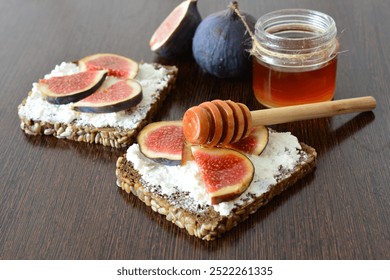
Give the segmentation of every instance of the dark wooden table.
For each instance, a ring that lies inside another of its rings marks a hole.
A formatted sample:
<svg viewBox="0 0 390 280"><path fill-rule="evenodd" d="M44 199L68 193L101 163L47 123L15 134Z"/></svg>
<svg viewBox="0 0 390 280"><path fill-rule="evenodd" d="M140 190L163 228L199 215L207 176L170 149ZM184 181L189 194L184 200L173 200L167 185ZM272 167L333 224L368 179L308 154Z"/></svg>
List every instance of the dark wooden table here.
<svg viewBox="0 0 390 280"><path fill-rule="evenodd" d="M137 61L156 62L178 66L179 74L176 87L155 120L179 119L188 107L214 98L229 99L244 102L252 109L260 109L252 94L250 77L238 80L220 80L201 72L192 58L177 60L162 60L149 50L148 43L151 35L158 25L180 1L130 0L117 1L89 0L78 1L24 0L0 0L0 84L1 88L0 133L0 259L309 259L390 259L390 253L390 62L390 1L384 0L308 1L304 0L288 1L239 1L241 10L250 12L256 18L265 13L282 8L307 8L319 10L331 15L337 23L342 53L339 58L336 99L373 95L379 104L374 112L341 116L274 126L279 131L290 131L302 140L317 149L319 156L315 172L275 199L243 223L214 242L206 242L190 236L147 207L136 198L120 191L115 184L115 161L124 151L93 145L72 142L44 136L28 137L20 130L17 107L30 89L32 84L62 61L76 60L87 55L100 52L109 52L131 57ZM198 5L202 17L225 8L227 0L210 1L200 0Z"/></svg>

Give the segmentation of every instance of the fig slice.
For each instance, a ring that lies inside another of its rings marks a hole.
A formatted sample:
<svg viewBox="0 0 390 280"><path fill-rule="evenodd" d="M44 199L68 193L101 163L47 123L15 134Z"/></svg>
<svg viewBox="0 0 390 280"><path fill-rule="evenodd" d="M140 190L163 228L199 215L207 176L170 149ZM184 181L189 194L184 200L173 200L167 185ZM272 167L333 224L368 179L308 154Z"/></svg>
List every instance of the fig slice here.
<svg viewBox="0 0 390 280"><path fill-rule="evenodd" d="M38 84L38 88L46 98L49 103L58 104L65 104L78 101L85 98L93 93L101 86L105 79L108 71L102 70L99 71L85 71L74 74L63 76L54 77L47 79L40 79Z"/></svg>
<svg viewBox="0 0 390 280"><path fill-rule="evenodd" d="M103 113L116 112L128 109L138 104L142 99L142 87L137 81L129 79L127 80L118 79L113 77L107 77L102 86L95 92L89 96L73 104L72 108L77 111L89 113Z"/></svg>
<svg viewBox="0 0 390 280"><path fill-rule="evenodd" d="M123 79L133 79L137 75L139 67L138 63L128 58L119 55L106 53L99 53L97 54L91 55L83 58L78 61L78 64L81 70L107 70L109 76L114 76Z"/></svg>
<svg viewBox="0 0 390 280"><path fill-rule="evenodd" d="M254 173L254 167L251 161L243 154L237 151L225 148L207 148L200 146L192 146L192 152L194 159L198 166L207 191L211 198L211 204L214 205L222 202L231 200L241 195L249 186L253 179Z"/></svg>
<svg viewBox="0 0 390 280"><path fill-rule="evenodd" d="M260 155L268 144L269 136L269 131L267 127L263 126L255 126L257 127L253 127L248 137L243 138L237 142L228 144L226 147L229 148L248 154L256 155Z"/></svg>
<svg viewBox="0 0 390 280"><path fill-rule="evenodd" d="M167 165L180 165L181 163L184 141L183 130L181 121L162 121L151 123L144 127L137 136L137 140L141 153L147 157L159 163Z"/></svg>

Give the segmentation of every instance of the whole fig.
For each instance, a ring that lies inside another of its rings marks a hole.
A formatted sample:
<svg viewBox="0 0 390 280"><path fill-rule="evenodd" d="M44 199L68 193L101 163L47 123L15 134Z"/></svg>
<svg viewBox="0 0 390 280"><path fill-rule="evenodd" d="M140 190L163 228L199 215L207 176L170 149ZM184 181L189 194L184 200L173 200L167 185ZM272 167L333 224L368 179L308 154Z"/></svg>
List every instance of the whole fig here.
<svg viewBox="0 0 390 280"><path fill-rule="evenodd" d="M227 9L207 16L199 25L195 33L192 46L193 56L200 67L206 72L220 78L232 78L239 77L246 73L250 68L251 64L249 52L252 44L252 40L242 20L234 10L239 8L236 2L230 4ZM255 21L254 17L244 12L239 12L245 20L248 27L253 32Z"/></svg>

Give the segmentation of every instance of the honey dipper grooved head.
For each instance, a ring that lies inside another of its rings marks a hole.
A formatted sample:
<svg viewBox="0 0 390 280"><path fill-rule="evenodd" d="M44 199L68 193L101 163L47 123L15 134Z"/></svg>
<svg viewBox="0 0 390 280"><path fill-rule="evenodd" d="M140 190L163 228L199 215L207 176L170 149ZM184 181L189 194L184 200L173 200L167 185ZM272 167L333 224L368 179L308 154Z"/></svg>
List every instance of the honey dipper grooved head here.
<svg viewBox="0 0 390 280"><path fill-rule="evenodd" d="M221 114L217 106L212 102L204 102L199 105L199 106L204 108L208 112L210 121L209 134L209 138L205 144L207 146L211 147L215 146L219 144L222 136L223 130L223 122Z"/></svg>
<svg viewBox="0 0 390 280"><path fill-rule="evenodd" d="M216 146L225 146L233 142L236 142L249 135L252 125L251 113L247 107L241 103L235 103L229 100L225 101L219 100L214 100L209 102L205 102L197 106L192 107L186 111L183 117L183 132L186 139L189 143L211 147Z"/></svg>
<svg viewBox="0 0 390 280"><path fill-rule="evenodd" d="M192 107L186 111L183 117L183 132L185 137L187 141L193 144L205 144L209 138L210 124L209 116L206 110L200 106Z"/></svg>
<svg viewBox="0 0 390 280"><path fill-rule="evenodd" d="M230 107L226 101L218 100L211 101L216 104L218 108L221 113L223 122L223 131L220 143L223 147L233 141L234 131L236 125L235 123L234 112L231 107Z"/></svg>

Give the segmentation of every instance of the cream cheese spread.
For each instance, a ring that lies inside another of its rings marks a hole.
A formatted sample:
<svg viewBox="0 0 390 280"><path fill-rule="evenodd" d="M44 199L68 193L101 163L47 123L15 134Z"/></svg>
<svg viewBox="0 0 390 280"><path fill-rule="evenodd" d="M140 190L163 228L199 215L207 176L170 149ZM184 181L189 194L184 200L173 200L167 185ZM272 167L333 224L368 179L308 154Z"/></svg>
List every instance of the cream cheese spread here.
<svg viewBox="0 0 390 280"><path fill-rule="evenodd" d="M247 155L252 162L255 168L255 173L252 182L246 191L239 197L234 200L213 205L214 209L222 215L227 216L235 206L243 204L244 200L253 199L251 194L258 196L268 191L269 187L277 183L276 178L281 175L281 170L289 171L294 169L303 154L300 153L301 147L297 138L289 132L270 132L269 141L266 148L260 156ZM178 191L184 192L188 192L190 197L197 203L204 206L210 205L210 199L200 175L198 167L195 162L189 162L185 165L171 166L160 164L147 158L140 152L138 144L134 144L128 148L126 155L127 160L132 163L134 167L139 173L144 181L149 185L160 186L162 194L169 196Z"/></svg>
<svg viewBox="0 0 390 280"><path fill-rule="evenodd" d="M31 93L27 98L25 104L19 109L19 115L35 121L44 121L52 123L56 122L69 124L73 123L80 126L88 125L98 127L120 127L126 129L131 129L136 128L139 123L145 118L152 105L159 95L159 91L167 86L169 77L167 74L167 70L163 68L157 69L152 64L144 63L139 65L139 71L135 79L141 84L143 93L143 98L141 102L130 110L111 113L84 113L71 110L72 103L61 105L52 104L47 102L42 94L37 87L37 83L33 83ZM45 75L45 79L53 77L74 74L80 71L77 64L64 62L52 69L50 74Z"/></svg>

